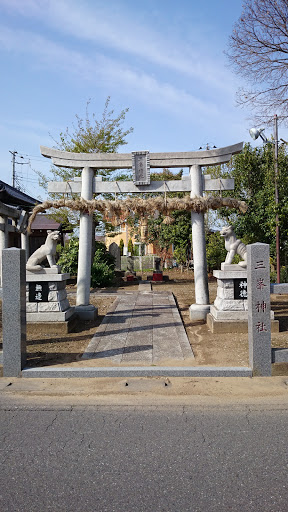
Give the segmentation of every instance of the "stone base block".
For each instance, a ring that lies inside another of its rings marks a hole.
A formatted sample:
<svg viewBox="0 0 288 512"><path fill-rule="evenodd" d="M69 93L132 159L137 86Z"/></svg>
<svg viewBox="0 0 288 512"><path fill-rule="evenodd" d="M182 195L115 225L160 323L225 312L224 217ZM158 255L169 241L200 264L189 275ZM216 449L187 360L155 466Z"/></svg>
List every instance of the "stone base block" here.
<svg viewBox="0 0 288 512"><path fill-rule="evenodd" d="M201 321L206 322L206 319L207 315L210 311L210 305L204 305L192 304L189 309L189 315L191 320L194 321Z"/></svg>
<svg viewBox="0 0 288 512"><path fill-rule="evenodd" d="M272 348L272 352L271 350L272 356L272 363L288 363L288 349L286 348Z"/></svg>
<svg viewBox="0 0 288 512"><path fill-rule="evenodd" d="M27 283L32 282L59 282L66 281L70 278L70 274L68 273L61 273L55 274L57 273L44 273L40 272L36 273L32 272L26 272L26 281Z"/></svg>
<svg viewBox="0 0 288 512"><path fill-rule="evenodd" d="M26 313L26 318L27 322L38 322L36 323L49 322L53 323L56 322L64 322L68 320L73 314L75 310L75 307L71 307L66 310L67 311L59 312L61 311L45 312L36 312Z"/></svg>
<svg viewBox="0 0 288 512"><path fill-rule="evenodd" d="M95 319L98 315L98 308L95 307L95 306L88 304L90 305L83 305L77 306L75 307L75 311L77 314L80 320L95 320Z"/></svg>
<svg viewBox="0 0 288 512"><path fill-rule="evenodd" d="M78 316L74 313L68 320L64 321L56 321L50 322L52 321L40 322L31 322L27 323L27 334L36 334L40 331L44 331L48 333L62 334L66 334L74 331L78 321Z"/></svg>
<svg viewBox="0 0 288 512"><path fill-rule="evenodd" d="M217 320L226 321L248 321L248 312L247 310L243 311L237 311L239 310L233 311L232 310L228 311L219 310L213 305L211 305L210 310L211 315ZM271 320L274 320L274 311L270 311L270 316Z"/></svg>
<svg viewBox="0 0 288 512"><path fill-rule="evenodd" d="M248 319L237 320L225 319L227 320L221 319L222 320L216 319L210 312L207 316L207 325L209 329L210 329L212 333L248 333ZM279 332L279 320L271 320L271 332ZM219 312L222 313L227 313L225 312Z"/></svg>
<svg viewBox="0 0 288 512"><path fill-rule="evenodd" d="M217 320L226 321L234 321L232 322L239 321L248 321L248 311L240 310L234 310L225 311L217 309L214 305L211 305L210 312L213 317Z"/></svg>
<svg viewBox="0 0 288 512"><path fill-rule="evenodd" d="M152 287L151 282L140 282L138 286L138 291L141 292L150 292L152 291Z"/></svg>
<svg viewBox="0 0 288 512"><path fill-rule="evenodd" d="M286 294L288 295L288 283L271 283L270 286L270 293L275 294L281 295Z"/></svg>
<svg viewBox="0 0 288 512"><path fill-rule="evenodd" d="M222 280L225 279L235 279L239 278L242 279L246 279L247 277L247 273L246 269L238 268L240 266L236 265L235 266L236 268L228 270L213 270L213 276L217 278ZM234 265L230 265L230 267L234 267Z"/></svg>
<svg viewBox="0 0 288 512"><path fill-rule="evenodd" d="M222 299L217 296L214 302L215 307L219 310L226 311L244 311L248 309L248 305L247 300L236 300Z"/></svg>
<svg viewBox="0 0 288 512"><path fill-rule="evenodd" d="M242 320L228 321L230 320L217 320L209 313L207 316L207 325L212 333L248 333L248 321Z"/></svg>
<svg viewBox="0 0 288 512"><path fill-rule="evenodd" d="M124 378L137 377L215 377L252 377L252 370L248 367L216 367L210 366L182 367L94 367L47 367L24 368L22 371L22 377L27 378L71 378L120 377Z"/></svg>
<svg viewBox="0 0 288 512"><path fill-rule="evenodd" d="M34 274L40 275L51 274L61 274L61 267L57 265L53 266L55 267L42 267L41 269L35 270L26 270L26 272L27 276L36 275Z"/></svg>
<svg viewBox="0 0 288 512"><path fill-rule="evenodd" d="M244 269L246 272L246 267L245 265L243 266L239 264L228 264L224 262L222 263L221 264L221 271L231 272L232 271L238 271L242 272Z"/></svg>

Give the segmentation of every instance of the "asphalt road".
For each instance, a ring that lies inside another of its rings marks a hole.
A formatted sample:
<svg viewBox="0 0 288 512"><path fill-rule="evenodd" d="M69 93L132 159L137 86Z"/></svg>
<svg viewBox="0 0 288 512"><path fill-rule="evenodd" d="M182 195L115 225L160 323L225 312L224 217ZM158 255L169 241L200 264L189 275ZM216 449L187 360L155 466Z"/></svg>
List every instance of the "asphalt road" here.
<svg viewBox="0 0 288 512"><path fill-rule="evenodd" d="M288 450L288 406L271 405L184 405L131 406L115 405L53 405L53 401L45 406L26 400L25 405L3 403L1 408L2 468L0 474L1 512L95 512L177 512L216 512L237 511L262 512L288 512L287 454Z"/></svg>

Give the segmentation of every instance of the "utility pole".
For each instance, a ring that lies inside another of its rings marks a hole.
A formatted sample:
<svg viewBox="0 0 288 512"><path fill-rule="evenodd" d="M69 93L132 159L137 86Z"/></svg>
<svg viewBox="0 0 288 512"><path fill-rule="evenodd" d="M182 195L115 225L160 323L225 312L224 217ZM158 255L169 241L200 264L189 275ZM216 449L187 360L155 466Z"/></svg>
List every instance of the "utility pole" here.
<svg viewBox="0 0 288 512"><path fill-rule="evenodd" d="M274 141L275 157L274 161L275 183L275 194L276 216L276 257L277 279L277 283L280 283L280 242L279 223L278 208L279 202L278 179L278 118L276 114L274 116Z"/></svg>
<svg viewBox="0 0 288 512"><path fill-rule="evenodd" d="M15 158L17 153L18 155L18 152L16 151L10 151L9 149L9 151L12 155L12 186L15 187L16 176L15 173Z"/></svg>

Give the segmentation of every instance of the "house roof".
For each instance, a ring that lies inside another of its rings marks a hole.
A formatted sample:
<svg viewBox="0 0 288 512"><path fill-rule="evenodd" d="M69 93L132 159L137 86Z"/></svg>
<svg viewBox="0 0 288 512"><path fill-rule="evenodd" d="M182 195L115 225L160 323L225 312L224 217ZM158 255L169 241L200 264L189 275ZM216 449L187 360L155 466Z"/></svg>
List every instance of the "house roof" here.
<svg viewBox="0 0 288 512"><path fill-rule="evenodd" d="M53 231L58 229L61 227L61 223L57 222L54 220L42 214L37 214L37 215L31 226L32 231L35 230L51 230Z"/></svg>
<svg viewBox="0 0 288 512"><path fill-rule="evenodd" d="M30 196L0 180L0 201L7 205L12 206L19 206L25 209L29 209L34 207L39 201L36 199Z"/></svg>

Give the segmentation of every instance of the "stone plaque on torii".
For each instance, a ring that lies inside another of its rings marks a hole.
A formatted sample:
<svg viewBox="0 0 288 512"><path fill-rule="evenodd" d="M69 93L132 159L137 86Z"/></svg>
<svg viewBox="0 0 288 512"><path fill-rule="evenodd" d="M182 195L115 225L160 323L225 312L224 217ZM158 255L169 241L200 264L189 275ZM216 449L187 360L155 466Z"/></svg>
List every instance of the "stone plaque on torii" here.
<svg viewBox="0 0 288 512"><path fill-rule="evenodd" d="M75 153L62 151L41 146L41 152L44 157L51 158L54 165L62 167L82 169L82 177L66 182L49 182L48 187L48 193L80 194L83 199L91 200L94 194L111 193L133 193L190 192L191 198L202 196L204 191L234 190L234 179L211 179L209 175L202 175L202 167L213 166L229 162L233 155L242 152L243 142L227 147L209 150L188 152L158 153L150 153L146 151L122 154L114 153ZM191 211L195 288L195 304L190 305L190 319L195 320L205 320L210 309L209 298L204 223L204 214ZM80 226L76 309L79 315L86 318L94 315L93 308L89 303L91 274L90 273L92 244L92 216L87 213L80 213ZM190 175L179 180L159 181L150 181L150 168L180 168L189 167ZM102 181L101 177L94 175L94 169L134 169L134 181Z"/></svg>

